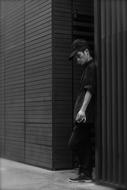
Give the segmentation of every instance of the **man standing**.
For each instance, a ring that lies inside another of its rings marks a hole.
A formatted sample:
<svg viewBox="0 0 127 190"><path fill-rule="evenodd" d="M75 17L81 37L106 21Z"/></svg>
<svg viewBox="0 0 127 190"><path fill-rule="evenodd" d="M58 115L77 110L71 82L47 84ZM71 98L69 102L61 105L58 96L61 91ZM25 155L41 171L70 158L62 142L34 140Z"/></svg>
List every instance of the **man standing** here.
<svg viewBox="0 0 127 190"><path fill-rule="evenodd" d="M78 97L77 97L74 109L74 125L73 130L71 136L69 140L69 146L73 152L77 155L79 162L79 175L75 178L70 178L70 181L77 182L81 181L90 182L92 178L92 156L91 143L90 132L94 125L95 112L96 92L96 66L93 59L91 52L91 50L87 41L78 39L73 42L72 47L72 52L69 58L69 60L73 60L74 61L78 64L82 66L83 70L83 71L80 83L80 89Z"/></svg>

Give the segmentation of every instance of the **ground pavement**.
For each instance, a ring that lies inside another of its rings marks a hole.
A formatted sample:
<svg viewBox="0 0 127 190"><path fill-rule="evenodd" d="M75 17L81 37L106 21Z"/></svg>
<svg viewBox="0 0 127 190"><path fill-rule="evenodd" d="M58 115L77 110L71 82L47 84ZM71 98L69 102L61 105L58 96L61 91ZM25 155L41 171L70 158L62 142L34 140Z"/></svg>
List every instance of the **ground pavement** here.
<svg viewBox="0 0 127 190"><path fill-rule="evenodd" d="M68 177L72 176L71 177L76 175L76 171L74 170L55 171L51 171L44 169L16 162L4 159L0 159L0 190L114 190L111 188L105 187L97 185L94 183L72 183L68 181Z"/></svg>

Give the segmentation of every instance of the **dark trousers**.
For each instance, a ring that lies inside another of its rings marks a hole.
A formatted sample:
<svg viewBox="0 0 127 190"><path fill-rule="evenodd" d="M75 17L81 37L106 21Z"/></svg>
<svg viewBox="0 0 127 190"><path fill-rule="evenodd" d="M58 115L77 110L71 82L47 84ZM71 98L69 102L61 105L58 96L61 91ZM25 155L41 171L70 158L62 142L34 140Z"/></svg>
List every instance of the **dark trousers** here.
<svg viewBox="0 0 127 190"><path fill-rule="evenodd" d="M75 125L72 132L71 136L69 140L69 146L70 148L73 152L78 157L80 169L79 167L79 173L81 173L82 172L91 177L92 173L92 149L90 133L91 135L91 129L93 126L93 124L89 123L75 123Z"/></svg>

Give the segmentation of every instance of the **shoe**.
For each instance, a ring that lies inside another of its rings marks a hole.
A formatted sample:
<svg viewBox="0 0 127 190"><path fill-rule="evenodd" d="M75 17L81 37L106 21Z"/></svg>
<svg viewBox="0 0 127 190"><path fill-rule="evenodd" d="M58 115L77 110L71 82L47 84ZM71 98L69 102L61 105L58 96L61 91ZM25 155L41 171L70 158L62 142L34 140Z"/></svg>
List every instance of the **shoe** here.
<svg viewBox="0 0 127 190"><path fill-rule="evenodd" d="M83 174L84 175L80 174L78 177L74 178L69 178L69 182L84 182L88 183L92 182L92 179L90 177L86 176Z"/></svg>
<svg viewBox="0 0 127 190"><path fill-rule="evenodd" d="M89 177L85 177L85 182L87 183L91 183L92 181L93 180Z"/></svg>
<svg viewBox="0 0 127 190"><path fill-rule="evenodd" d="M80 176L73 178L69 178L69 182L76 182L74 183L79 182L85 182L85 181L84 177Z"/></svg>

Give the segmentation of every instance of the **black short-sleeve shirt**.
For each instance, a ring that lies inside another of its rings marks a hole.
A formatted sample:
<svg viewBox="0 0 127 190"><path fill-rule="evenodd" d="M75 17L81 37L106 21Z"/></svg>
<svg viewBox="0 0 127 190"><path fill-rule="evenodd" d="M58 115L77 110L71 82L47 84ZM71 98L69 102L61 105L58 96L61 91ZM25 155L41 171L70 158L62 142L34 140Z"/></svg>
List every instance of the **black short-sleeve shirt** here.
<svg viewBox="0 0 127 190"><path fill-rule="evenodd" d="M74 121L75 119L77 114L81 107L83 103L86 91L89 91L92 95L92 97L90 101L86 110L86 122L91 123L93 123L95 119L95 113L96 97L96 66L93 60L92 60L88 62L85 67L83 71L83 72L80 83L80 90L75 103L74 110Z"/></svg>

